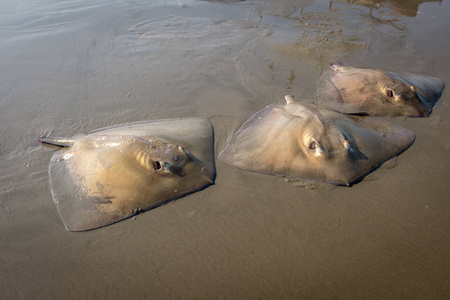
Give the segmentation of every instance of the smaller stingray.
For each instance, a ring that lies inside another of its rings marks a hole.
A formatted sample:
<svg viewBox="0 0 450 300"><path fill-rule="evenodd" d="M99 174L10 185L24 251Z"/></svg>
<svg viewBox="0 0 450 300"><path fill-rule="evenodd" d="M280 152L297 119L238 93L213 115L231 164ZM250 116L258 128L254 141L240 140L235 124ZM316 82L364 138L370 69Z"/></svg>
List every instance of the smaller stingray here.
<svg viewBox="0 0 450 300"><path fill-rule="evenodd" d="M366 175L384 162L401 153L413 143L415 136L414 132L375 117L367 116L345 115L323 108L311 103L298 103L290 96L286 96L286 104L273 104L260 111L243 124L218 157L228 164L236 167L266 174L282 176L298 179L309 179L339 185L350 185L359 181Z"/></svg>
<svg viewBox="0 0 450 300"><path fill-rule="evenodd" d="M440 97L445 86L443 80L439 78L409 73L397 73L374 69L369 69L341 66L336 64L332 64L331 71L325 72L320 79L317 96L319 100L317 103L322 106L341 112L351 114L356 114L361 113L376 116L394 116L427 117L432 111L433 107Z"/></svg>
<svg viewBox="0 0 450 300"><path fill-rule="evenodd" d="M53 155L49 167L50 184L54 200L68 231L80 231L92 229L110 224L129 217L139 212L204 188L212 184L215 174L213 155L213 129L208 120L201 118L188 118L186 119L170 119L123 124L96 130L86 135L67 139L47 137L39 137L40 141L45 144L64 147Z"/></svg>

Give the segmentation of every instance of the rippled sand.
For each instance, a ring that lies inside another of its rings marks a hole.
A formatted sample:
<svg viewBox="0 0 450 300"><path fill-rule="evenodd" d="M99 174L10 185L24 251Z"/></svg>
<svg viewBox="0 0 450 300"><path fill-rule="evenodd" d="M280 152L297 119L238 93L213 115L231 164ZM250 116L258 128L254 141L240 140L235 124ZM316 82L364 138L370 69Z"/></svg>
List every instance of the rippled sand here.
<svg viewBox="0 0 450 300"><path fill-rule="evenodd" d="M116 224L88 232L74 233L66 231L54 204L49 187L47 167L54 150L41 146L36 139L43 134L70 136L113 124L153 119L201 116L209 119L214 126L216 157L242 123L259 110L291 93L298 99L313 99L318 78L331 62L339 61L348 65L405 71L440 77L450 83L449 2L397 1L326 1L322 0L260 1L95 1L7 1L0 3L0 236L0 298L8 299L191 298L200 299L223 298L251 299L348 298L429 298L442 299L450 297L448 281L450 274L450 155L450 100L446 89L429 118L389 119L395 123L413 130L418 136L411 148L351 188L295 181L239 170L216 160L217 178L213 186Z"/></svg>

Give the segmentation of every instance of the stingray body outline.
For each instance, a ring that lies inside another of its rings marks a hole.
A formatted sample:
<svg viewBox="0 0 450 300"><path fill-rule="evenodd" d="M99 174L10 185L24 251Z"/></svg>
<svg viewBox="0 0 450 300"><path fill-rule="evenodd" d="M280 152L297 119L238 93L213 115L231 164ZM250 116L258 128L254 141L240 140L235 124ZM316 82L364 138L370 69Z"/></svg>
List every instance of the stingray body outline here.
<svg viewBox="0 0 450 300"><path fill-rule="evenodd" d="M361 68L331 64L331 70L324 72L319 81L316 104L342 113L351 114L367 114L375 116L396 116L419 117L426 117L430 115L434 106L440 98L445 87L444 81L440 78L406 72L399 73L377 69Z"/></svg>
<svg viewBox="0 0 450 300"><path fill-rule="evenodd" d="M219 159L232 166L261 173L298 179L306 179L326 182L332 184L349 186L359 181L386 161L406 150L415 141L415 135L412 131L379 118L368 116L345 115L310 103L301 103L294 100L292 96L286 96L286 103L278 103L270 105L258 112L242 125L219 155Z"/></svg>
<svg viewBox="0 0 450 300"><path fill-rule="evenodd" d="M40 143L63 147L52 156L49 166L49 177L53 199L68 231L83 231L105 226L130 217L136 214L203 189L213 183L215 176L215 170L213 148L213 128L209 121L203 118L186 118L184 119L165 119L121 124L92 131L85 135L80 135L71 139L47 137L39 137Z"/></svg>

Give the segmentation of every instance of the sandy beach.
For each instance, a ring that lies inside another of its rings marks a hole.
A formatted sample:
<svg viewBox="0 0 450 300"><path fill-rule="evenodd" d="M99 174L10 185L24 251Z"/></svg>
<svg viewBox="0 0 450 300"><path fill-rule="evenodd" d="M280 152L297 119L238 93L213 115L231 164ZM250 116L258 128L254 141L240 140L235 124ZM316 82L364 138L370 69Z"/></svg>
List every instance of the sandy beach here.
<svg viewBox="0 0 450 300"><path fill-rule="evenodd" d="M438 77L450 84L450 2L446 1L347 1L310 0L206 1L181 0L171 1L8 1L0 3L0 202L0 299L427 299L445 299L450 297L450 120L450 97L446 89L428 118L386 118L417 133L415 143L403 153L351 187L303 182L241 170L225 164L216 158L239 127L256 112L292 93L298 100L314 98L318 80L331 62L341 62L345 65L410 72ZM215 183L205 189L112 225L85 232L67 232L52 199L47 166L55 150L38 143L39 135L70 137L106 126L136 121L204 116L214 125Z"/></svg>

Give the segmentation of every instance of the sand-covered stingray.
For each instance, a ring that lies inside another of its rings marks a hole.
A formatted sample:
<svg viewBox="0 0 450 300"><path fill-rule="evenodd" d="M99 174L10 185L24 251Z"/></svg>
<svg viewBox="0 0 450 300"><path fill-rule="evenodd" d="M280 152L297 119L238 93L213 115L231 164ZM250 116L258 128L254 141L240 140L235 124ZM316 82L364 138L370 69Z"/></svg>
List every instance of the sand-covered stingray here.
<svg viewBox="0 0 450 300"><path fill-rule="evenodd" d="M282 176L299 179L308 179L326 182L339 185L350 185L360 180L367 174L391 158L399 154L410 146L415 138L414 132L375 117L367 116L346 115L320 107L314 104L297 102L290 96L286 96L286 103L269 105L245 122L220 154L219 158L228 164L240 168L267 174Z"/></svg>
<svg viewBox="0 0 450 300"><path fill-rule="evenodd" d="M397 73L374 69L347 67L336 64L331 64L331 70L324 73L321 78L319 83L317 96L319 105L341 112L350 114L365 113L376 116L398 116L427 117L432 111L433 107L440 97L445 86L442 79L434 77L410 73Z"/></svg>
<svg viewBox="0 0 450 300"><path fill-rule="evenodd" d="M215 172L213 157L213 129L208 120L201 118L189 118L185 119L170 119L124 124L97 130L83 136L77 136L71 139L40 137L42 143L63 147L53 155L49 167L50 185L55 203L67 229L71 231L87 230L107 225L131 216L165 202L199 190L211 184L214 180Z"/></svg>

